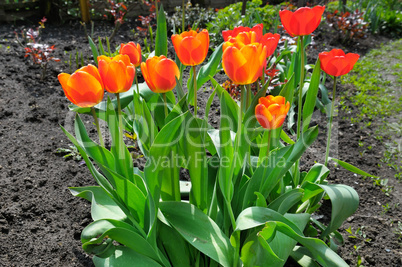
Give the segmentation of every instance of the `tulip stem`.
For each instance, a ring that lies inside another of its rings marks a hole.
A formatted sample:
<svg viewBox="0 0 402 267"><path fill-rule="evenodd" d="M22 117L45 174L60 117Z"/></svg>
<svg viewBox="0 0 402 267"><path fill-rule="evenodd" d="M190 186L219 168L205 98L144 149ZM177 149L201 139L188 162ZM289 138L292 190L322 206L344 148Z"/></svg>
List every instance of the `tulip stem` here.
<svg viewBox="0 0 402 267"><path fill-rule="evenodd" d="M304 49L303 36L300 36L300 50L301 56L300 77L299 95L298 100L298 111L297 132L297 139L298 141L300 137L303 138L301 126L302 108L303 103L302 102L302 96L304 84L304 60L305 62L304 55ZM294 187L297 187L299 180L299 176L298 178L299 172L299 168L300 160L297 160L295 164L295 170L293 179L294 183Z"/></svg>
<svg viewBox="0 0 402 267"><path fill-rule="evenodd" d="M123 159L123 129L122 114L121 109L120 98L119 93L116 93L116 96L118 109L119 129L119 144L120 144L118 149L119 151L119 158L122 159Z"/></svg>
<svg viewBox="0 0 402 267"><path fill-rule="evenodd" d="M137 91L138 97L140 95L139 90L139 85L137 76L137 72L135 75L135 79Z"/></svg>
<svg viewBox="0 0 402 267"><path fill-rule="evenodd" d="M196 71L196 66L192 66L193 70L193 77L194 93L194 115L196 118L197 114L197 88Z"/></svg>
<svg viewBox="0 0 402 267"><path fill-rule="evenodd" d="M330 145L331 134L332 128L333 116L335 105L335 98L336 88L337 78L338 77L334 76L334 83L333 87L332 100L330 114L328 129L328 135L327 142L325 160L325 164L324 164L327 168L329 155Z"/></svg>
<svg viewBox="0 0 402 267"><path fill-rule="evenodd" d="M304 84L304 60L305 62L304 55L304 51L303 36L300 36L300 47L301 59L300 78L299 94L298 103L298 113L297 132L297 138L298 140L301 134L301 127L302 107L302 96Z"/></svg>
<svg viewBox="0 0 402 267"><path fill-rule="evenodd" d="M246 104L245 111L247 111L249 107L251 102L250 103L251 99L251 84L247 84L247 89Z"/></svg>
<svg viewBox="0 0 402 267"><path fill-rule="evenodd" d="M95 125L96 125L99 138L100 145L103 147L105 147L104 142L101 131L100 132L100 127L97 115L96 114L95 108L93 107L91 107L91 111L94 119Z"/></svg>
<svg viewBox="0 0 402 267"><path fill-rule="evenodd" d="M162 93L163 98L164 102L164 107L165 117L166 119L168 115L168 111L167 102L166 93Z"/></svg>
<svg viewBox="0 0 402 267"><path fill-rule="evenodd" d="M272 130L268 129L268 133L267 146L267 151L266 156L268 161L269 154L270 152L271 140L271 136Z"/></svg>

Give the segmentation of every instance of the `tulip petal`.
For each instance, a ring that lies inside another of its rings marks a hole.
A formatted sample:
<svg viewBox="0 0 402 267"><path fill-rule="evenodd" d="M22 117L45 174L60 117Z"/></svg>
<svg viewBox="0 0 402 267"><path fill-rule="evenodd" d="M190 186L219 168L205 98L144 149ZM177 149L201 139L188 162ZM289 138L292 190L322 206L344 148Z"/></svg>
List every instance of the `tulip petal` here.
<svg viewBox="0 0 402 267"><path fill-rule="evenodd" d="M247 61L244 57L240 50L235 47L230 46L223 52L222 59L222 64L226 74L233 82L238 83L240 82L236 79L236 74L237 70L247 63Z"/></svg>
<svg viewBox="0 0 402 267"><path fill-rule="evenodd" d="M69 95L73 101L69 100L80 107L89 107L93 106L97 104L102 100L103 96L103 90L102 86L96 78L86 72L78 71L71 75L67 82L67 84L69 91Z"/></svg>

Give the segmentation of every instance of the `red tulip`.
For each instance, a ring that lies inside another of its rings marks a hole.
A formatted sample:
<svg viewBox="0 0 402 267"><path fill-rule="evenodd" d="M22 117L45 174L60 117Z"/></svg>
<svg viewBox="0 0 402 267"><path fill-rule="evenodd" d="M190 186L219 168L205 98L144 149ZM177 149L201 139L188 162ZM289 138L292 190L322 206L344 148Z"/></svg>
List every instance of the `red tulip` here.
<svg viewBox="0 0 402 267"><path fill-rule="evenodd" d="M118 55L112 58L103 55L98 57L99 71L101 77L105 86L106 90L111 93L120 93L128 91L131 87L135 76L135 69L134 64L130 63L130 59L128 55Z"/></svg>
<svg viewBox="0 0 402 267"><path fill-rule="evenodd" d="M141 52L141 48L139 44L137 43L136 45L134 42L130 42L126 44L123 44L122 42L119 52L119 54L126 55L128 55L130 59L130 62L136 67L138 67L141 63L142 59Z"/></svg>
<svg viewBox="0 0 402 267"><path fill-rule="evenodd" d="M346 54L340 49L333 49L329 52L323 52L319 54L319 58L321 63L321 69L326 73L333 76L339 76L344 75L351 71L359 58L359 54L350 53Z"/></svg>
<svg viewBox="0 0 402 267"><path fill-rule="evenodd" d="M229 40L230 37L237 37L239 33L244 32L248 32L253 31L256 33L258 41L263 35L263 25L262 23L256 25L252 28L241 26L236 27L232 30L226 30L222 31L222 35L225 42Z"/></svg>
<svg viewBox="0 0 402 267"><path fill-rule="evenodd" d="M57 76L67 98L74 104L80 107L92 107L99 103L103 99L104 93L104 86L101 78L97 68L92 65L88 65L77 70L71 75L66 73L62 73Z"/></svg>
<svg viewBox="0 0 402 267"><path fill-rule="evenodd" d="M176 78L179 79L180 77L180 72L177 65L173 60L169 59L164 56L155 56L148 59L144 62L141 63L141 70L145 80L148 86L153 92L158 93L165 93L173 89L176 85Z"/></svg>
<svg viewBox="0 0 402 267"><path fill-rule="evenodd" d="M180 34L175 34L171 37L175 51L182 64L188 66L193 66L201 64L205 59L207 55L209 47L209 36L208 31L205 29L198 33L194 30L186 31Z"/></svg>
<svg viewBox="0 0 402 267"><path fill-rule="evenodd" d="M312 8L304 7L297 9L294 13L288 10L283 10L279 12L280 18L284 28L292 37L297 36L302 36L311 34L318 26L321 22L321 18L325 9L325 6L316 6Z"/></svg>
<svg viewBox="0 0 402 267"><path fill-rule="evenodd" d="M257 120L263 128L271 130L281 127L285 119L290 108L290 103L286 101L284 97L280 96L276 96L268 95L269 96L259 98L259 102L255 109L256 118Z"/></svg>
<svg viewBox="0 0 402 267"><path fill-rule="evenodd" d="M266 33L267 34L263 35L259 42L266 46L267 50L267 57L271 56L274 52L278 44L280 37L280 35L278 34Z"/></svg>
<svg viewBox="0 0 402 267"><path fill-rule="evenodd" d="M237 43L226 42L224 45L224 50L222 57L222 63L224 70L227 75L234 83L239 84L250 84L256 81L262 74L263 69L266 64L267 51L266 47L259 43L245 45L241 42Z"/></svg>

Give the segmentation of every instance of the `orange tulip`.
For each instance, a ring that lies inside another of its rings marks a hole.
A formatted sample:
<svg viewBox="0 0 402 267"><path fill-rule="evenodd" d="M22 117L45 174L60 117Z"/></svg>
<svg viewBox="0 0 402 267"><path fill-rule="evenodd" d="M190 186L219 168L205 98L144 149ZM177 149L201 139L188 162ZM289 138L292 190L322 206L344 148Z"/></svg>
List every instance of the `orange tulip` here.
<svg viewBox="0 0 402 267"><path fill-rule="evenodd" d="M176 85L176 81L175 76L178 80L180 77L180 72L178 67L174 61L163 56L155 56L148 59L144 62L141 63L141 70L145 80L148 86L153 92L158 93L165 93L173 89Z"/></svg>
<svg viewBox="0 0 402 267"><path fill-rule="evenodd" d="M128 55L130 59L130 62L136 67L138 67L141 63L142 59L141 52L141 48L139 44L137 43L136 45L134 42L130 42L126 44L123 44L122 42L119 52L119 54L126 55Z"/></svg>
<svg viewBox="0 0 402 267"><path fill-rule="evenodd" d="M92 65L88 65L77 70L71 75L66 73L62 73L57 76L67 98L74 104L80 107L92 107L96 105L103 99L104 93L104 86L101 78L97 68Z"/></svg>
<svg viewBox="0 0 402 267"><path fill-rule="evenodd" d="M321 18L325 9L325 6L316 6L312 8L304 7L297 9L294 13L288 10L279 11L280 18L284 28L292 37L297 36L302 36L311 34L318 26L321 22Z"/></svg>
<svg viewBox="0 0 402 267"><path fill-rule="evenodd" d="M359 58L359 54L350 53L346 54L340 49L333 49L329 52L325 52L319 53L319 57L321 64L321 69L326 73L333 76L339 76L344 75L350 72Z"/></svg>
<svg viewBox="0 0 402 267"><path fill-rule="evenodd" d="M263 35L263 25L262 23L256 25L252 28L241 26L236 27L232 30L226 30L222 31L222 35L225 42L229 40L230 37L234 37L233 38L237 37L239 33L244 32L248 32L253 31L256 33L258 41Z"/></svg>
<svg viewBox="0 0 402 267"><path fill-rule="evenodd" d="M175 51L182 64L188 66L193 66L201 64L205 59L207 55L209 47L209 32L205 29L198 33L194 30L186 31L180 34L175 34L171 37Z"/></svg>
<svg viewBox="0 0 402 267"><path fill-rule="evenodd" d="M259 98L259 103L255 109L256 118L257 120L263 128L271 130L281 127L285 119L290 108L290 103L286 101L284 97L280 96L276 96L268 95L269 96Z"/></svg>
<svg viewBox="0 0 402 267"><path fill-rule="evenodd" d="M266 66L267 48L261 44L255 42L256 33L251 31L249 32L241 32L236 38L232 38L227 42L224 43L223 47L222 64L225 72L232 81L237 84L250 84L256 81L262 74L263 68Z"/></svg>
<svg viewBox="0 0 402 267"><path fill-rule="evenodd" d="M135 69L134 64L130 63L130 59L128 55L118 55L112 58L107 57L103 55L98 57L99 71L101 77L105 86L106 90L111 93L120 93L128 91L131 87L135 76Z"/></svg>

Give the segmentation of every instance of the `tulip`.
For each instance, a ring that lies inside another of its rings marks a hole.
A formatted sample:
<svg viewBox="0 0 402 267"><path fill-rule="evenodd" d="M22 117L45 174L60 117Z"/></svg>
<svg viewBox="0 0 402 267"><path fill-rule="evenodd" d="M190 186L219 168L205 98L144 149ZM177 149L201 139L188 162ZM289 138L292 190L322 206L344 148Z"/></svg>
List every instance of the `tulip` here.
<svg viewBox="0 0 402 267"><path fill-rule="evenodd" d="M121 44L120 51L119 49L119 54L126 55L128 55L130 59L130 62L136 67L138 67L141 63L142 59L141 52L141 48L139 44L135 44L134 42L130 42L126 44Z"/></svg>
<svg viewBox="0 0 402 267"><path fill-rule="evenodd" d="M154 56L141 63L141 71L143 75L144 79L148 86L153 92L158 93L165 93L172 90L176 85L176 78L179 79L180 77L180 72L178 67L174 61L163 56Z"/></svg>
<svg viewBox="0 0 402 267"><path fill-rule="evenodd" d="M278 34L266 33L268 34L263 35L259 42L263 44L267 49L267 57L271 56L274 53L279 41L280 37L280 35Z"/></svg>
<svg viewBox="0 0 402 267"><path fill-rule="evenodd" d="M312 8L302 7L298 9L294 12L287 10L283 10L279 12L280 18L284 28L292 37L299 36L309 35L317 28L321 21L322 16L325 8L325 6L316 6Z"/></svg>
<svg viewBox="0 0 402 267"><path fill-rule="evenodd" d="M256 33L257 34L257 38L259 41L263 35L263 25L262 23L254 26L252 28L241 26L236 27L232 30L226 30L222 31L222 35L225 42L227 41L232 37L234 38L238 36L239 33L244 32L248 32L252 31Z"/></svg>
<svg viewBox="0 0 402 267"><path fill-rule="evenodd" d="M350 53L346 54L340 49L333 49L329 52L323 52L319 54L319 58L321 63L321 69L326 73L330 75L338 77L346 74L350 72L359 58L359 54Z"/></svg>
<svg viewBox="0 0 402 267"><path fill-rule="evenodd" d="M118 55L112 58L103 55L98 57L99 71L101 77L105 86L106 90L111 93L116 93L116 94L128 91L133 83L135 75L135 69L134 64L130 63L130 59L128 55Z"/></svg>
<svg viewBox="0 0 402 267"><path fill-rule="evenodd" d="M188 66L195 66L201 64L205 59L207 55L209 47L209 36L208 31L205 29L198 33L194 30L186 31L180 34L175 34L171 37L175 51L182 64Z"/></svg>
<svg viewBox="0 0 402 267"><path fill-rule="evenodd" d="M243 85L252 83L256 81L262 74L263 69L266 64L267 51L266 47L259 43L245 45L241 42L235 43L226 42L224 45L224 51L222 57L222 63L224 70L227 75L234 83Z"/></svg>
<svg viewBox="0 0 402 267"><path fill-rule="evenodd" d="M276 96L268 95L269 96L259 98L259 103L255 109L256 118L257 120L263 128L271 130L281 127L285 119L290 108L290 103L286 101L284 97L280 96Z"/></svg>
<svg viewBox="0 0 402 267"><path fill-rule="evenodd" d="M92 65L88 65L77 70L72 75L65 73L58 74L58 78L61 85L67 98L74 104L80 107L92 107L96 105L103 99L104 93L104 85L101 78L97 68Z"/></svg>

